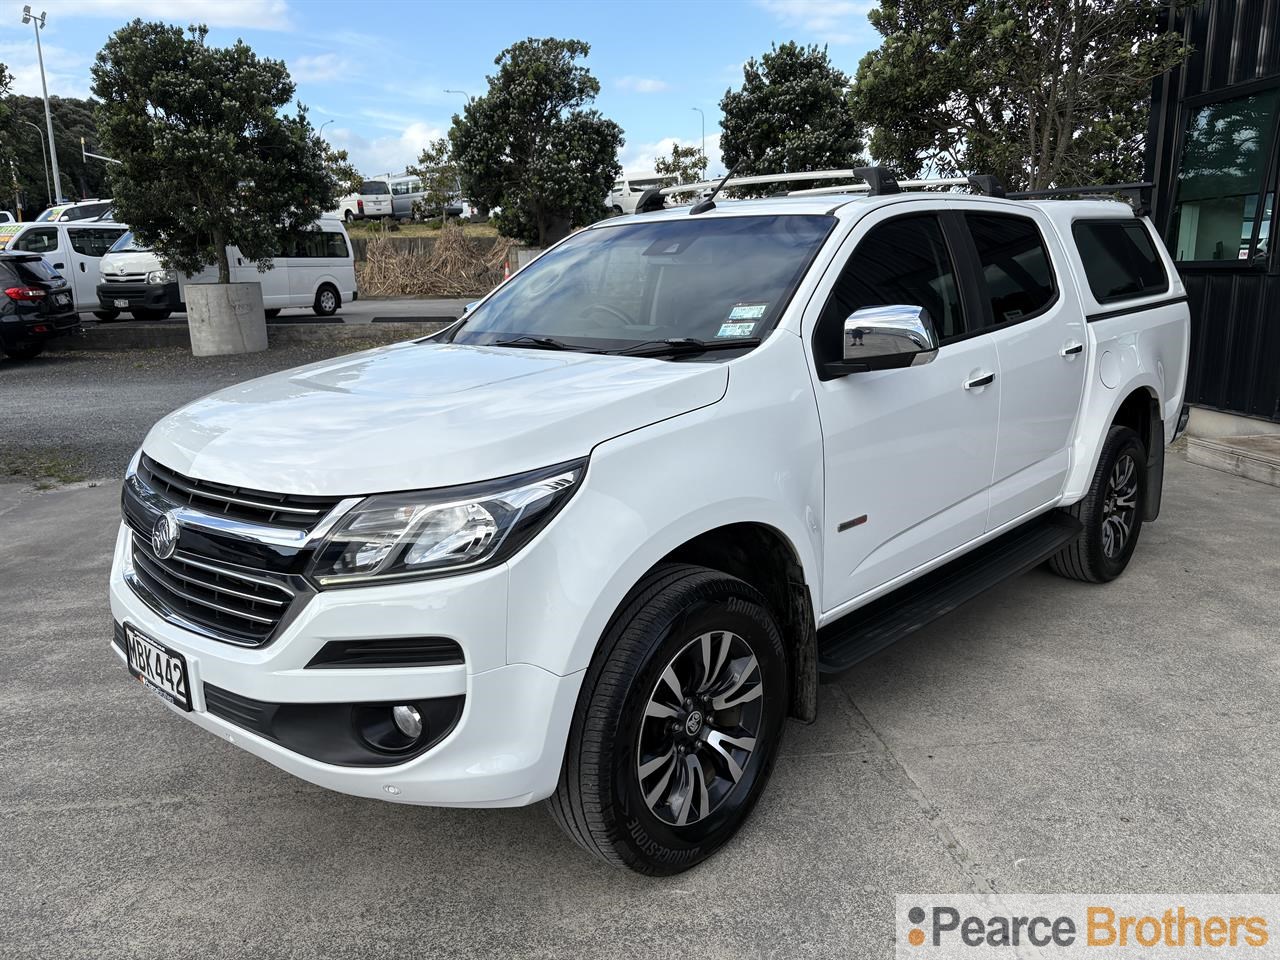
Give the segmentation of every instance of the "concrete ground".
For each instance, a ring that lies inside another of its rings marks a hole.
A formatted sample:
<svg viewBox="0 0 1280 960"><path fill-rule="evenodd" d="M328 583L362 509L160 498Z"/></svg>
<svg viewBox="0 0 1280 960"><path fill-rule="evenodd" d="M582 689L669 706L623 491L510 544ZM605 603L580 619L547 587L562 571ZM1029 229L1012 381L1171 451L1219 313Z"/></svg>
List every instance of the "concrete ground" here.
<svg viewBox="0 0 1280 960"><path fill-rule="evenodd" d="M107 645L112 623L104 594L120 492L114 480L38 492L27 486L0 486L0 616L7 629L0 689L0 954L7 958L705 957L879 957L891 954L893 896L913 892L1280 892L1280 651L1280 491L1191 464L1170 456L1163 517L1144 531L1130 571L1109 587L1082 586L1038 570L1002 586L822 688L818 723L790 726L772 782L745 830L714 859L675 879L649 880L597 864L564 838L541 808L477 811L416 808L344 797L303 783L184 722L128 678ZM177 401L183 376L111 366L84 373L84 400L68 392L59 402L94 415L58 414L62 440L113 466L133 449L152 410ZM0 436L15 425L14 398L44 392L23 381L5 384ZM147 381L159 384L155 398L136 392Z"/></svg>

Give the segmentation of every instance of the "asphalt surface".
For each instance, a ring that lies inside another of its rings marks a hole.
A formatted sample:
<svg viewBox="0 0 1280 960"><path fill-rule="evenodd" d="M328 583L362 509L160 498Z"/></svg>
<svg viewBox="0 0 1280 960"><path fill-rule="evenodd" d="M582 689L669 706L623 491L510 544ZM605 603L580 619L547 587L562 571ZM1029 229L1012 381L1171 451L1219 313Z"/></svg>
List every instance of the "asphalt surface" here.
<svg viewBox="0 0 1280 960"><path fill-rule="evenodd" d="M6 958L271 958L554 957L878 957L891 955L894 894L957 892L1280 892L1280 652L1280 492L1170 456L1163 515L1144 531L1132 566L1120 580L1104 588L1071 583L1039 570L1003 585L821 689L821 716L813 726L790 724L772 782L742 833L714 859L675 879L648 880L595 863L564 838L541 808L483 811L414 808L345 797L303 783L184 722L128 678L109 648L110 616L104 592L119 510L116 481L36 492L30 486L0 485L0 619L7 627L0 702L0 954ZM219 367L198 384L190 372L86 359L58 369L59 394L41 377L2 380L4 430L15 423L13 405L57 400L60 441L117 470L155 414L233 374ZM237 376L259 371L241 359Z"/></svg>

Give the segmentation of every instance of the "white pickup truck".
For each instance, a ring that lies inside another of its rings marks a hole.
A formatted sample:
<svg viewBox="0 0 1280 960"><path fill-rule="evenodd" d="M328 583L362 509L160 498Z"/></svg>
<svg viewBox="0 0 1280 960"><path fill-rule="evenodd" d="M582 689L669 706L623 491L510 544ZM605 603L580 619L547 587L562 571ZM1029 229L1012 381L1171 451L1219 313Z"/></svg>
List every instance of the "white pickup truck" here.
<svg viewBox="0 0 1280 960"><path fill-rule="evenodd" d="M571 837L604 860L650 874L676 873L704 859L735 833L766 786L787 718L814 719L819 674L843 671L1004 578L1046 561L1058 574L1097 584L1119 576L1160 505L1164 450L1179 429L1188 350L1188 306L1177 272L1149 223L1120 201L1029 201L960 193L902 192L888 176L870 174L871 192L700 203L605 221L565 239L502 285L441 334L237 384L160 420L128 467L110 587L115 652L135 677L199 726L304 779L348 794L406 803L499 808L543 801Z"/></svg>

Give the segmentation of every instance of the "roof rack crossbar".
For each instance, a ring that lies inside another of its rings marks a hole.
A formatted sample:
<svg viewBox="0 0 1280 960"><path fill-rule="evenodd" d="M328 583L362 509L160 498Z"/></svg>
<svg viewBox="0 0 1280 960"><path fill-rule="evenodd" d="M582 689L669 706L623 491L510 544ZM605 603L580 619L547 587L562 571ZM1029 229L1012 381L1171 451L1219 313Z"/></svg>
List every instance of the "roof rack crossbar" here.
<svg viewBox="0 0 1280 960"><path fill-rule="evenodd" d="M1128 182L1124 183L1051 188L1029 191L1022 191L1008 194L1008 199L1032 199L1074 195L1091 196L1115 194L1131 194L1139 197L1155 185L1150 182Z"/></svg>

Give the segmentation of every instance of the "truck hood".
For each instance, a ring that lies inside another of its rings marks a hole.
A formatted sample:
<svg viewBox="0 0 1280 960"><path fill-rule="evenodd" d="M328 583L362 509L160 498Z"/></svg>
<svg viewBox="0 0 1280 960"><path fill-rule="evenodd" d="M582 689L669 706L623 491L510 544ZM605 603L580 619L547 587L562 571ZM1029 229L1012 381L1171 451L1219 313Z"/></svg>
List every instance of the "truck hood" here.
<svg viewBox="0 0 1280 960"><path fill-rule="evenodd" d="M143 444L147 454L172 469L200 479L272 492L337 496L438 487L491 479L583 457L602 441L719 401L727 388L727 367L718 363L685 363L579 353L409 342L294 369L227 388L188 405L156 423Z"/></svg>
<svg viewBox="0 0 1280 960"><path fill-rule="evenodd" d="M144 273L161 269L160 261L152 251L122 251L104 254L100 262L99 268L102 277L113 277L119 273Z"/></svg>

